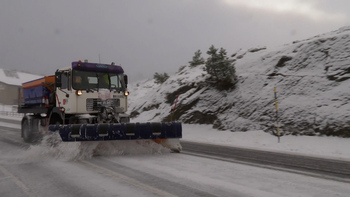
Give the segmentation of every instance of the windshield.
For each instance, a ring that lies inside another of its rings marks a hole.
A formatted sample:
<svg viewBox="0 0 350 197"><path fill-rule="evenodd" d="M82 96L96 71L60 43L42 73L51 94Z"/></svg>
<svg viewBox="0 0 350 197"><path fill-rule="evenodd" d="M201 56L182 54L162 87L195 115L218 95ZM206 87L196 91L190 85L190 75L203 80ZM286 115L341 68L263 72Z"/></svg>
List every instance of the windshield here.
<svg viewBox="0 0 350 197"><path fill-rule="evenodd" d="M122 74L95 72L87 71L73 70L73 79L72 83L73 89L80 90L95 90L103 88L106 89L112 89L120 91L124 91L124 84L121 80L123 79Z"/></svg>

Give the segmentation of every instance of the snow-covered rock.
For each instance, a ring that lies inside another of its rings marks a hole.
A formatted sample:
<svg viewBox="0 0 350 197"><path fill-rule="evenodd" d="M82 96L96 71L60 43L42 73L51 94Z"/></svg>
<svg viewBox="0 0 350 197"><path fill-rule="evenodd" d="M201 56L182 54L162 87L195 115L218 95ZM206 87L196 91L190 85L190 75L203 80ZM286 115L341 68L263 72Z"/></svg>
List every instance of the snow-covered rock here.
<svg viewBox="0 0 350 197"><path fill-rule="evenodd" d="M130 86L129 112L133 115L132 121L161 121L178 120L188 123L213 124L215 128L226 129L233 131L243 131L261 129L270 132L275 131L276 113L274 94L274 86L277 90L279 124L282 132L286 133L311 135L320 134L344 136L350 137L350 85L349 81L350 75L350 27L344 27L339 30L282 46L274 49L263 47L239 51L231 57L235 59L236 72L239 79L235 89L228 91L220 91L212 87L205 81L207 74L203 69L204 65L192 68L188 66L181 67L178 72L162 84L155 84L153 80L144 81ZM179 94L176 109L172 114L170 107L174 107L177 96Z"/></svg>

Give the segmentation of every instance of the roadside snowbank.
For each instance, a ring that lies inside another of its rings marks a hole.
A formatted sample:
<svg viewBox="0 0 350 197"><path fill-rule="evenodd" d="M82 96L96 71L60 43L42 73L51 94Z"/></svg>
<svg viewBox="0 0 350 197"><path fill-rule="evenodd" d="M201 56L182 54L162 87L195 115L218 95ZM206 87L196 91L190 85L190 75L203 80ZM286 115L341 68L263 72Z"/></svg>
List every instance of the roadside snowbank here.
<svg viewBox="0 0 350 197"><path fill-rule="evenodd" d="M183 124L183 139L181 140L229 146L248 148L278 152L281 152L319 157L350 160L350 139L337 137L315 136L294 136L290 135L281 137L279 144L277 137L274 136L261 130L242 132L219 131L211 128L211 125L195 125Z"/></svg>

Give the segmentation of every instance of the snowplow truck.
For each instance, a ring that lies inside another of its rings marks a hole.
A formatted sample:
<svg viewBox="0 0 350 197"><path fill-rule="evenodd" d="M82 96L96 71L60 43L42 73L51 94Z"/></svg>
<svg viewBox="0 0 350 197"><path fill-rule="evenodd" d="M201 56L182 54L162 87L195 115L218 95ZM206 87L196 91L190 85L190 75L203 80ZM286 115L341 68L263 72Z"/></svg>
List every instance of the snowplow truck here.
<svg viewBox="0 0 350 197"><path fill-rule="evenodd" d="M58 69L54 75L23 83L19 93L19 101L18 112L24 114L21 124L21 135L26 143L40 140L45 133L54 132L58 132L63 142L92 141L131 140L151 140L164 146L175 152L180 152L182 148L178 140L182 137L182 126L180 122L157 122L131 123L129 115L127 113L129 92L127 90L128 78L122 67L114 64L91 63L86 61L80 61L73 62L70 67Z"/></svg>

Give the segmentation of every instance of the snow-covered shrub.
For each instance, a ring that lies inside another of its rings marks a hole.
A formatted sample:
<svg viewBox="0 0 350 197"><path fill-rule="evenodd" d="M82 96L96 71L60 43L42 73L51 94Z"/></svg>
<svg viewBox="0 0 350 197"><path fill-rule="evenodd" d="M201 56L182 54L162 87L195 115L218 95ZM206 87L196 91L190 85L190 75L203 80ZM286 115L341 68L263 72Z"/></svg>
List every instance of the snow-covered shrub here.
<svg viewBox="0 0 350 197"><path fill-rule="evenodd" d="M199 50L197 51L196 51L192 59L192 61L189 61L190 67L194 67L205 63L205 61L203 57L201 57L201 51Z"/></svg>
<svg viewBox="0 0 350 197"><path fill-rule="evenodd" d="M221 89L228 89L233 88L237 80L236 71L234 65L234 60L227 57L227 53L225 49L222 48L219 50L212 45L207 52L209 56L205 64L205 69L210 76L209 81L214 82L220 90Z"/></svg>
<svg viewBox="0 0 350 197"><path fill-rule="evenodd" d="M170 76L166 73L162 74L160 74L156 72L154 75L155 83L160 84L164 83L169 77Z"/></svg>

